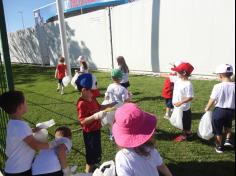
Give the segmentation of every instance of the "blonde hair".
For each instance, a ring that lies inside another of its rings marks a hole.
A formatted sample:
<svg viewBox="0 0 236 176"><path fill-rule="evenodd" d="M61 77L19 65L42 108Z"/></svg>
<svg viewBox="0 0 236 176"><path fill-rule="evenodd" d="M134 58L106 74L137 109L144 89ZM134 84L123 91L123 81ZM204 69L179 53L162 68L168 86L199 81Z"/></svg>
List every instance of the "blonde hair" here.
<svg viewBox="0 0 236 176"><path fill-rule="evenodd" d="M117 56L117 62L120 67L121 71L125 73L129 73L129 69L123 56L119 56L118 58Z"/></svg>

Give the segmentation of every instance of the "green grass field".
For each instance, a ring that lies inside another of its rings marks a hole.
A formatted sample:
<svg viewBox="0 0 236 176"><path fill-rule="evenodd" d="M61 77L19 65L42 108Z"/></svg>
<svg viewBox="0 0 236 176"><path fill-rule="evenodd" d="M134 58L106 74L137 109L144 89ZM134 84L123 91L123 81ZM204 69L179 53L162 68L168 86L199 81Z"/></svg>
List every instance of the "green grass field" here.
<svg viewBox="0 0 236 176"><path fill-rule="evenodd" d="M195 94L195 98L192 104L193 119L192 123L192 127L194 134L193 140L180 143L173 142L173 139L182 132L169 125L171 124L163 118L165 110L164 102L161 96L162 88L164 82L163 78L150 77L144 76L131 75L130 78L131 85L130 89L133 94L133 101L146 111L155 114L159 117L159 123L158 125L159 133L156 137L159 150L166 163L175 176L235 176L235 154L234 150L228 150L223 154L217 154L214 149L214 141L204 141L198 138L196 134L199 121L203 113L204 108L208 100L211 91L216 81L201 81L193 80ZM80 127L77 120L76 103L80 94L70 86L65 89L65 94L61 95L56 92L57 81L54 77L54 69L18 65L14 65L13 68L15 85L17 90L21 90L25 93L29 107L29 112L25 115L25 119L30 122L33 127L36 123L52 119L56 121L56 126L49 130L52 135L56 127L63 125L69 126L73 131L73 149L70 155L70 164L75 164L79 166L79 171L82 172L85 164L84 147L81 131L77 131ZM102 133L103 161L113 160L118 147L108 139L108 128L103 128ZM111 80L110 73L94 72L98 80L99 87L103 95ZM100 97L98 102L102 102L103 97ZM235 122L233 126L233 131L235 131Z"/></svg>

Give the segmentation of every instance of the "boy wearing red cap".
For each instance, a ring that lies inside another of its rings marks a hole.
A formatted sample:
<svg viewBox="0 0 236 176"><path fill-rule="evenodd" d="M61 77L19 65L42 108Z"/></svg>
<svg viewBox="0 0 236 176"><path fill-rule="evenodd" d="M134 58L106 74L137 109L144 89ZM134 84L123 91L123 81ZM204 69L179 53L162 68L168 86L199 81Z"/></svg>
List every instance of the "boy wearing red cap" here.
<svg viewBox="0 0 236 176"><path fill-rule="evenodd" d="M177 77L170 77L172 83L173 82L174 84L173 99L172 101L174 106L177 107L181 107L183 110L183 120L182 118L183 126L183 134L179 136L175 139L176 142L180 142L183 141L192 136L191 127L192 114L191 111L191 102L193 99L194 95L193 86L189 78L194 68L190 63L183 63L178 66L179 67L172 68L172 70L177 72Z"/></svg>
<svg viewBox="0 0 236 176"><path fill-rule="evenodd" d="M215 104L215 108L213 112L213 117L212 121L215 137L215 149L217 153L223 153L224 147L229 147L233 148L235 146L231 143L230 138L231 138L232 122L235 112L235 83L231 81L231 77L233 74L233 68L231 65L227 64L223 64L219 66L218 66L215 72L218 76L221 81L221 83L215 85L213 89L208 103L205 109L205 111L209 111ZM222 143L223 139L222 138L223 128L225 129L226 135L226 139L223 145Z"/></svg>
<svg viewBox="0 0 236 176"><path fill-rule="evenodd" d="M107 112L101 111L109 107L111 107L115 105L115 103L114 103L107 105L100 105L94 96L92 90L91 91L93 84L93 77L90 73L86 73L79 76L75 83L76 83L78 89L81 93L81 97L79 99L77 103L77 106L78 118L81 124L83 132L83 136L85 145L86 153L86 167L85 172L87 173L91 173L95 170L95 165L99 163L101 160L101 155L102 151L101 146L101 131L100 133L101 125L101 119L105 117Z"/></svg>

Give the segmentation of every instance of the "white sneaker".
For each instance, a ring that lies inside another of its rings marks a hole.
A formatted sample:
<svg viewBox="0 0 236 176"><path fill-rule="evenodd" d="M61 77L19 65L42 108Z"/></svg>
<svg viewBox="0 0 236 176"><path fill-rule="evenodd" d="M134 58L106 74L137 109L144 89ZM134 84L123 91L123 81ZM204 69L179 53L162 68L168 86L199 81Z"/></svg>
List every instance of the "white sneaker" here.
<svg viewBox="0 0 236 176"><path fill-rule="evenodd" d="M61 95L64 95L64 93L65 92L61 91Z"/></svg>

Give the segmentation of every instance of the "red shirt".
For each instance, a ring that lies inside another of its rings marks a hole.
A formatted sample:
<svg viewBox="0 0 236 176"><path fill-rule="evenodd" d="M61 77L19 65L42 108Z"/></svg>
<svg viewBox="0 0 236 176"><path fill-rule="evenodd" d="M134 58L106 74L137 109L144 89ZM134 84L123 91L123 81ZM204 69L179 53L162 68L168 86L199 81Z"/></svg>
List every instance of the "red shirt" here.
<svg viewBox="0 0 236 176"><path fill-rule="evenodd" d="M67 67L65 64L58 64L57 67L58 72L57 73L57 78L59 79L63 79L65 76L65 74Z"/></svg>
<svg viewBox="0 0 236 176"><path fill-rule="evenodd" d="M95 98L90 102L85 100L82 98L80 98L77 103L77 107L78 119L80 122L84 120L86 118L91 116L97 112L99 112L101 108L100 104L98 102ZM91 132L96 131L100 129L101 129L101 122L100 120L96 120L91 123L92 124L81 125L84 132Z"/></svg>
<svg viewBox="0 0 236 176"><path fill-rule="evenodd" d="M171 82L169 77L167 78L166 79L163 87L162 96L162 97L168 99L173 97L173 95L174 83ZM171 74L169 75L173 75L175 74Z"/></svg>

